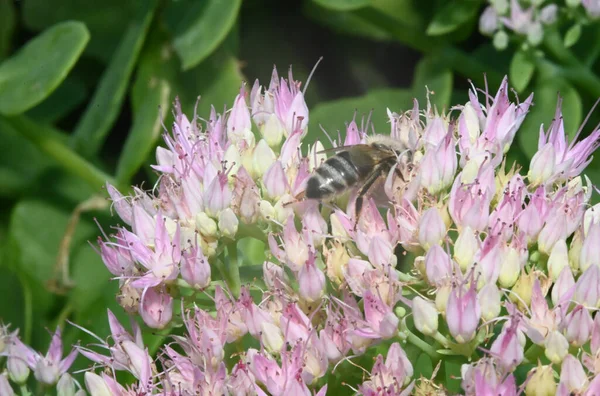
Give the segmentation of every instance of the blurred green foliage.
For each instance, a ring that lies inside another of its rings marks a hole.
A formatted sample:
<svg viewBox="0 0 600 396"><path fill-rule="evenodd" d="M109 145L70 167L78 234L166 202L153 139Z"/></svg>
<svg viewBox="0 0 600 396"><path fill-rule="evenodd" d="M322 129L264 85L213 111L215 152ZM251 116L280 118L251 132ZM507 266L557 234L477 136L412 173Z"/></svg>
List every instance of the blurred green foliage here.
<svg viewBox="0 0 600 396"><path fill-rule="evenodd" d="M105 205L85 207L91 197L104 194L102 187L107 179L124 190L145 181L148 189L155 181L149 166L164 125L169 125L170 105L178 95L186 112L191 115L199 94L198 115L207 116L212 103L218 111L231 104L242 83L259 77L267 84L274 63L283 72L292 63L296 79L305 80L319 56L325 56L306 92L310 109L309 140L324 137L321 127L334 136L355 116L358 121L370 111L376 132L387 133L386 107L398 112L412 108L413 98L425 101L428 86L433 104L440 110L467 101L468 79L483 88L485 75L492 93L506 74L521 97L535 91L535 106L519 132L511 156L526 165L536 149L540 122L548 125L553 116L558 92L564 97L563 113L568 133L573 137L585 114L600 95L598 25L557 26L546 32L545 44L537 51L515 42L504 52L497 52L477 30L477 22L485 3L481 0L309 0L290 2L251 0L105 0L96 2L75 0L0 0L0 287L0 320L20 328L25 341L35 348L45 349L49 338L46 329L72 320L105 338L108 333L105 311L109 307L120 317L125 316L115 301L116 286L89 243L100 233L95 221L107 231L116 220ZM415 376L430 376L434 368L428 356L409 346L407 351L415 365ZM438 369L456 391L460 367L450 361ZM262 255L263 243L247 245L242 259L255 266ZM344 388L341 381L361 373L332 374L330 392ZM66 343L88 337L73 326L65 326ZM81 211L70 245L60 245L69 225ZM594 161L587 172L596 183L600 183L600 162ZM58 263L68 258L69 277L56 270ZM597 111L588 122L584 135L599 119ZM364 367L370 367L369 357L363 357Z"/></svg>

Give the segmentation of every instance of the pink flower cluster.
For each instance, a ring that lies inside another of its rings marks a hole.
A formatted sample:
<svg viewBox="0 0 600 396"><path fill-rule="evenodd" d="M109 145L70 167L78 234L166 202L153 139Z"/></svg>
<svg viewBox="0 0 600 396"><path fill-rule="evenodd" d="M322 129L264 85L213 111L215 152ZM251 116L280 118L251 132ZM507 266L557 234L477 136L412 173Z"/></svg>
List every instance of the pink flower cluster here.
<svg viewBox="0 0 600 396"><path fill-rule="evenodd" d="M444 379L419 377L404 347L409 342L437 362L448 356L463 361L462 388L465 394L515 394L544 386L547 393L599 393L600 303L600 206L590 207L593 186L582 173L600 142L599 128L583 139L567 140L559 104L552 124L540 128L538 150L525 173L520 164L507 164L506 155L534 100L532 95L523 102L511 102L506 79L495 95L472 88L468 102L443 115L428 105L423 111L415 100L413 109L399 114L388 110L392 137L410 148L412 161L401 169L401 178L395 168L372 189L359 217L354 216L355 191L323 204L301 198L309 176L327 158L320 141L305 147L309 116L299 82L279 78L275 70L268 89L256 82L248 98L243 87L230 110L221 116L213 109L207 120L186 118L176 102L172 132L165 135L166 148L158 148L156 170L161 176L153 193L136 189L130 198L108 185L114 208L126 225L98 242L103 261L120 284L119 302L128 313L139 315L147 327L158 329L183 327L153 358L143 343L140 328L134 323L129 334L109 311L112 341L76 349L104 371L86 371L85 385L92 394L221 394L324 395L334 373L355 367L354 359L387 344L386 356L378 355L360 383L346 383L348 389L364 395L402 395L445 387ZM33 359L23 351L16 354L47 383L55 383L71 362L58 363L60 356ZM237 253L247 254L237 243L250 237L265 249L266 261L242 265ZM335 147L366 143L369 124L348 123L345 138L332 142ZM539 363L520 385L512 372L525 363ZM124 386L115 380L115 371L128 371L138 382ZM43 374L39 361L59 364L51 374Z"/></svg>

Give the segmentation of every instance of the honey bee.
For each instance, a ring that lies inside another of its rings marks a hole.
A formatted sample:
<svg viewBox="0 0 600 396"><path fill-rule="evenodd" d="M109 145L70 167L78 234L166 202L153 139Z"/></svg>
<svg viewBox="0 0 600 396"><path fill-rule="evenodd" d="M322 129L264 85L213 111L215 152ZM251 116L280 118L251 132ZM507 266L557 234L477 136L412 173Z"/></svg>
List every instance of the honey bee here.
<svg viewBox="0 0 600 396"><path fill-rule="evenodd" d="M353 188L358 188L355 204L355 219L358 220L363 204L364 197L378 180L387 176L396 164L395 173L405 182L412 169L412 152L404 143L388 136L375 135L368 138L367 144L361 144L331 149L337 153L328 159L318 167L308 181L304 195L306 199L328 200Z"/></svg>

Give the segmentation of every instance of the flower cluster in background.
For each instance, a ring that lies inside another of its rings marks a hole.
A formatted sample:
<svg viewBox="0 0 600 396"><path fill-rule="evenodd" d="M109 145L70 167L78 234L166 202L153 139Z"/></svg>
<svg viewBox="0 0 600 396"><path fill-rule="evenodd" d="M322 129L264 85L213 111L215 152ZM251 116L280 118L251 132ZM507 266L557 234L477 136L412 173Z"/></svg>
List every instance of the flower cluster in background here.
<svg viewBox="0 0 600 396"><path fill-rule="evenodd" d="M560 2L540 0L489 0L489 4L481 15L479 22L479 29L482 34L493 36L493 43L497 50L503 50L507 48L511 35L524 38L526 43L534 47L539 45L544 37L544 27L555 23L559 18L563 18L569 22L571 26L565 37L565 46L571 46L576 42L581 34L582 25L587 24L591 21L600 18L600 2L596 0L566 0L566 2Z"/></svg>
<svg viewBox="0 0 600 396"><path fill-rule="evenodd" d="M471 88L468 102L444 114L428 105L400 113L388 111L392 137L410 147L414 161L404 181L393 171L374 188L357 219L354 210L355 192L325 204L300 198L310 175L326 158L321 142L304 142L309 116L301 86L291 75L285 80L274 71L268 88L255 83L249 95L243 87L228 113L188 118L175 103L175 123L156 153L159 182L151 192L136 188L134 196L125 196L108 184L113 207L125 224L99 240L99 253L120 286L119 304L150 328L174 331L157 355L151 357L134 320L130 332L108 311L112 336L93 345L81 345L62 360L60 331L55 334L48 354L44 356L23 345L16 334L3 329L3 355L8 356L5 375L0 376L0 394L12 394L11 386L25 384L31 370L40 384L58 387L60 395L88 392L94 395L124 394L221 394L324 395L336 373L355 367L354 359L385 345L357 382L344 381L349 392L370 395L443 391L445 379L435 377L445 359L462 362L462 390L466 395L485 394L599 394L600 318L596 313L600 300L600 206L590 207L593 187L583 173L600 141L600 130L568 140L559 105L551 125L540 125L538 150L530 164L509 164L505 157L534 100L532 95L522 102L510 100L506 78L495 94ZM369 123L349 122L344 137L330 142L335 146L349 146L366 142ZM437 367L429 380L414 371L415 360L405 352L408 345L423 352ZM250 239L264 246L266 261L244 264L242 242ZM80 386L68 372L77 351L93 363ZM119 384L116 372L127 371L136 381ZM513 374L525 367L525 378ZM398 245L408 254L398 255Z"/></svg>

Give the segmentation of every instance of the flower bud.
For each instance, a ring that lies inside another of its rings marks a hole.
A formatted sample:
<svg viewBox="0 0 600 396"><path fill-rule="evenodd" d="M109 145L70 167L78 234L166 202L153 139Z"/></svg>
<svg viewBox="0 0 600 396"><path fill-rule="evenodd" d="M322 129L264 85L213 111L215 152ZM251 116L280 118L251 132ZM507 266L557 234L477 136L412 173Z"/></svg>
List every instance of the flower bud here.
<svg viewBox="0 0 600 396"><path fill-rule="evenodd" d="M565 266L559 275L552 288L551 297L554 306L557 306L562 298L568 293L570 292L575 284L575 281L570 268Z"/></svg>
<svg viewBox="0 0 600 396"><path fill-rule="evenodd" d="M574 300L587 307L596 308L600 305L600 266L592 265L582 274L576 282Z"/></svg>
<svg viewBox="0 0 600 396"><path fill-rule="evenodd" d="M588 310L581 305L577 305L566 317L565 320L566 323L565 334L566 339L574 346L580 347L586 343L590 338L594 322Z"/></svg>
<svg viewBox="0 0 600 396"><path fill-rule="evenodd" d="M459 265L463 273L466 272L473 262L474 257L479 248L478 240L471 228L467 226L462 229L455 243L453 256L455 260Z"/></svg>
<svg viewBox="0 0 600 396"><path fill-rule="evenodd" d="M339 240L334 240L333 245L331 249L326 249L324 252L326 256L326 273L331 282L340 285L344 279L344 270L350 259L345 247Z"/></svg>
<svg viewBox="0 0 600 396"><path fill-rule="evenodd" d="M563 360L568 354L569 345L567 340L559 331L555 330L550 332L546 338L544 343L545 349L545 355L552 363L556 364L560 364Z"/></svg>
<svg viewBox="0 0 600 396"><path fill-rule="evenodd" d="M275 114L271 114L261 130L263 138L270 147L275 148L279 146L284 134L284 130L282 125L278 118Z"/></svg>
<svg viewBox="0 0 600 396"><path fill-rule="evenodd" d="M57 384L57 395L66 396L74 396L76 391L76 386L74 380L69 373L64 373L59 380Z"/></svg>
<svg viewBox="0 0 600 396"><path fill-rule="evenodd" d="M272 164L275 162L276 158L275 154L264 139L261 139L256 146L252 154L253 172L254 177L262 177Z"/></svg>
<svg viewBox="0 0 600 396"><path fill-rule="evenodd" d="M536 46L540 44L543 38L543 34L544 32L542 24L539 22L533 22L528 26L527 31L527 42L533 46Z"/></svg>
<svg viewBox="0 0 600 396"><path fill-rule="evenodd" d="M505 288L509 288L513 286L517 281L521 272L521 261L519 253L514 247L510 246L505 246L501 251L502 258L500 271L498 281L501 286Z"/></svg>
<svg viewBox="0 0 600 396"><path fill-rule="evenodd" d="M232 192L229 186L227 176L223 173L218 173L206 188L204 192L204 196L205 210L208 215L214 217L222 210L230 205L232 198Z"/></svg>
<svg viewBox="0 0 600 396"><path fill-rule="evenodd" d="M312 255L300 269L297 276L298 277L299 295L305 300L309 302L313 302L320 299L325 291L326 281L324 273L316 266L314 254L310 254Z"/></svg>
<svg viewBox="0 0 600 396"><path fill-rule="evenodd" d="M112 396L113 394L103 378L96 374L90 371L86 371L84 375L85 382L88 392L90 392L91 396Z"/></svg>
<svg viewBox="0 0 600 396"><path fill-rule="evenodd" d="M228 175L231 180L235 174L236 176L238 169L242 166L242 161L241 154L239 149L235 144L231 144L224 153L223 158L223 162L226 169L230 169L230 173L229 171Z"/></svg>
<svg viewBox="0 0 600 396"><path fill-rule="evenodd" d="M547 263L548 271L549 275L554 283L564 268L568 266L569 262L567 245L565 240L561 239L562 240L557 241L552 249Z"/></svg>
<svg viewBox="0 0 600 396"><path fill-rule="evenodd" d="M495 9L491 6L488 6L484 11L481 16L479 22L479 29L482 34L487 35L491 35L497 30L498 26L498 16Z"/></svg>
<svg viewBox="0 0 600 396"><path fill-rule="evenodd" d="M238 229L239 221L237 217L231 208L227 208L219 213L218 222L218 227L222 235L229 238L234 238L236 233Z"/></svg>
<svg viewBox="0 0 600 396"><path fill-rule="evenodd" d="M195 222L196 228L203 236L208 237L215 237L217 234L217 223L204 212L199 212L195 218Z"/></svg>
<svg viewBox="0 0 600 396"><path fill-rule="evenodd" d="M277 326L273 324L266 321L261 322L261 331L260 335L262 344L263 344L269 353L278 354L285 343L281 329Z"/></svg>
<svg viewBox="0 0 600 396"><path fill-rule="evenodd" d="M289 190L288 185L288 181L282 165L280 161L276 161L270 166L266 172L263 177L263 181L265 188L266 193L270 198L277 199L283 195Z"/></svg>
<svg viewBox="0 0 600 396"><path fill-rule="evenodd" d="M579 360L575 357L571 355L567 355L562 362L560 376L560 384L564 384L571 394L580 394L584 390L588 383L587 376Z"/></svg>
<svg viewBox="0 0 600 396"><path fill-rule="evenodd" d="M438 288L435 295L435 303L437 311L445 315L447 303L448 303L449 296L452 290L452 285L449 283Z"/></svg>
<svg viewBox="0 0 600 396"><path fill-rule="evenodd" d="M284 194L274 205L275 216L275 220L281 223L285 223L293 213L293 209L291 205L288 205L292 202L294 202L294 198L288 194Z"/></svg>
<svg viewBox="0 0 600 396"><path fill-rule="evenodd" d="M558 7L556 4L549 4L541 9L539 16L540 21L544 24L548 25L553 24L556 20L557 19Z"/></svg>
<svg viewBox="0 0 600 396"><path fill-rule="evenodd" d="M501 51L507 48L509 39L507 33L501 30L494 34L493 39L493 44L495 48L499 51Z"/></svg>
<svg viewBox="0 0 600 396"><path fill-rule="evenodd" d="M158 292L153 288L148 288L142 296L142 300L139 306L139 313L146 324L151 328L162 329L170 322L172 317L173 299L168 293L162 291Z"/></svg>
<svg viewBox="0 0 600 396"><path fill-rule="evenodd" d="M418 235L420 244L427 250L434 245L439 245L442 241L446 234L446 227L442 218L437 208L433 207L424 212L420 220L419 227L419 233Z"/></svg>
<svg viewBox="0 0 600 396"><path fill-rule="evenodd" d="M531 300L533 287L536 277L534 272L529 273L521 272L521 274L517 281L511 290L509 297L513 302L517 304L520 309L524 309L531 304Z"/></svg>
<svg viewBox="0 0 600 396"><path fill-rule="evenodd" d="M204 255L201 248L195 246L183 252L180 270L183 280L195 289L201 290L207 287L211 281L211 269L207 259Z"/></svg>
<svg viewBox="0 0 600 396"><path fill-rule="evenodd" d="M557 386L554 378L554 373L551 365L541 366L543 365L538 365L538 367L534 368L530 371L529 379L526 386L525 391L526 396L555 396Z"/></svg>
<svg viewBox="0 0 600 396"><path fill-rule="evenodd" d="M439 286L444 283L444 281L452 276L452 264L450 258L441 246L435 244L429 251L425 257L425 269L428 280L430 284Z"/></svg>
<svg viewBox="0 0 600 396"><path fill-rule="evenodd" d="M25 361L23 356L19 356L16 354L10 354L7 359L7 367L9 376L12 381L19 385L23 385L27 380L30 374L30 370Z"/></svg>
<svg viewBox="0 0 600 396"><path fill-rule="evenodd" d="M15 394L7 378L6 374L0 374L0 395L10 396L14 396Z"/></svg>
<svg viewBox="0 0 600 396"><path fill-rule="evenodd" d="M479 304L481 308L482 317L485 321L489 321L495 318L500 314L501 306L501 295L499 290L496 284L488 283L480 290L478 294L478 298Z"/></svg>
<svg viewBox="0 0 600 396"><path fill-rule="evenodd" d="M438 313L433 303L420 297L415 297L412 302L413 304L412 309L415 327L423 334L431 336L437 332L438 326Z"/></svg>
<svg viewBox="0 0 600 396"><path fill-rule="evenodd" d="M473 282L467 291L462 285L456 285L452 290L449 296L446 308L446 319L448 326L450 332L457 342L464 343L471 341L475 335L477 327L479 323L481 315L481 309L478 301L474 282Z"/></svg>
<svg viewBox="0 0 600 396"><path fill-rule="evenodd" d="M583 228L584 236L587 236L590 226L594 223L600 223L600 202L585 211L583 222Z"/></svg>
<svg viewBox="0 0 600 396"><path fill-rule="evenodd" d="M581 271L585 271L592 265L600 266L600 221L595 223L591 224L581 246L581 250L579 256L579 266Z"/></svg>
<svg viewBox="0 0 600 396"><path fill-rule="evenodd" d="M266 221L270 221L275 219L275 210L273 206L269 201L263 200L259 202L259 210L262 218Z"/></svg>
<svg viewBox="0 0 600 396"><path fill-rule="evenodd" d="M556 160L556 156L554 146L552 143L547 143L534 155L531 161L528 176L529 181L535 186L545 184L554 173Z"/></svg>

